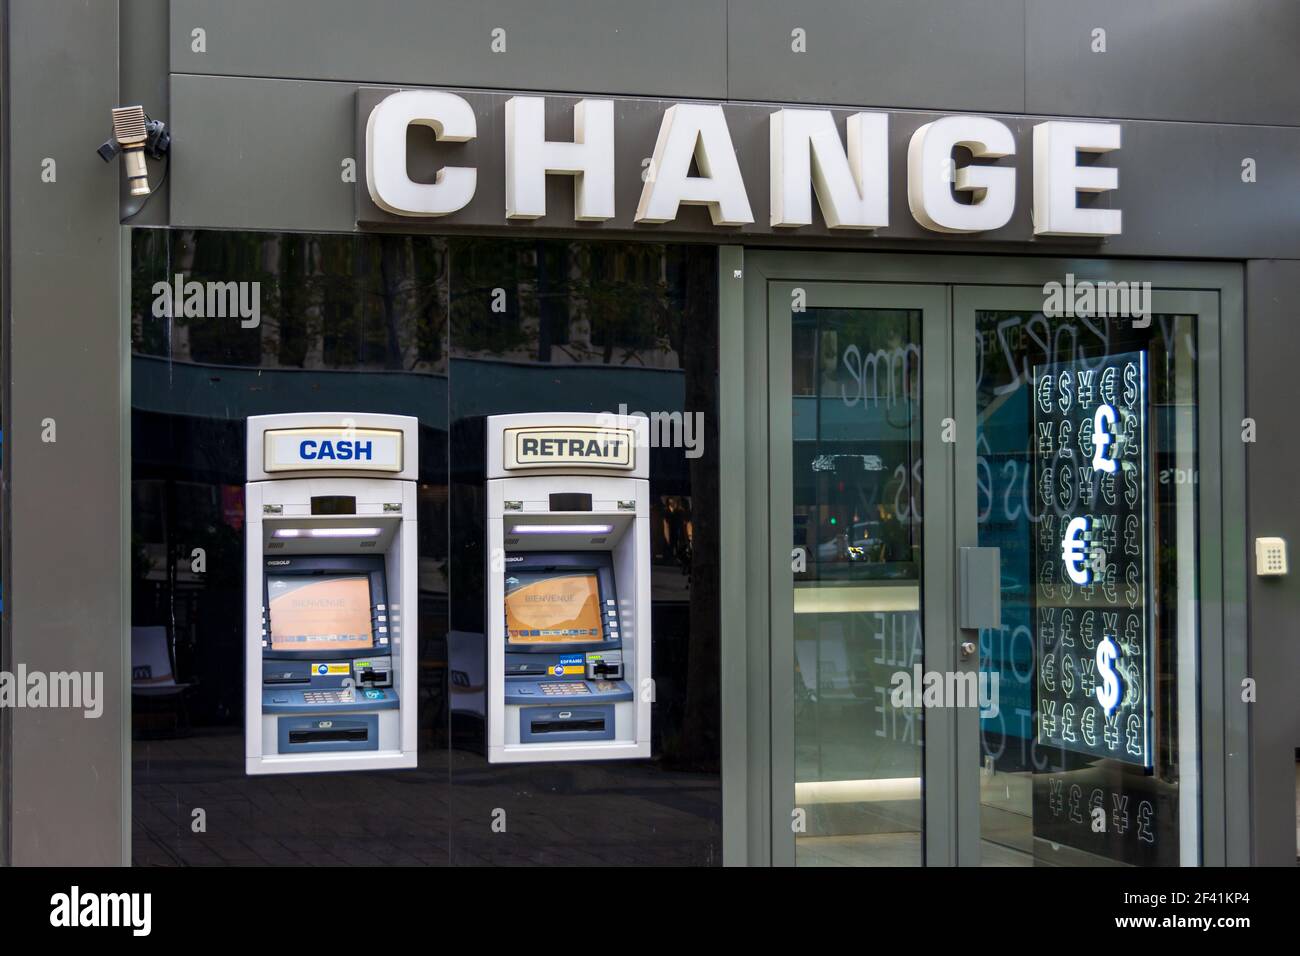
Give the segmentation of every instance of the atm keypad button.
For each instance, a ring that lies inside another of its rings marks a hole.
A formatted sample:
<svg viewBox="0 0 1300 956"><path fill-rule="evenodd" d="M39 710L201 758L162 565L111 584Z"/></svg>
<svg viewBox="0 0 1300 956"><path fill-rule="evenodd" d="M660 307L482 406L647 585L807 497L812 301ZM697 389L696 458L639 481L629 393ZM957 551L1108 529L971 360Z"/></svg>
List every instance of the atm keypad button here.
<svg viewBox="0 0 1300 956"><path fill-rule="evenodd" d="M309 704L331 704L352 703L354 699L352 691L331 690L329 691L307 691L303 692L304 701Z"/></svg>

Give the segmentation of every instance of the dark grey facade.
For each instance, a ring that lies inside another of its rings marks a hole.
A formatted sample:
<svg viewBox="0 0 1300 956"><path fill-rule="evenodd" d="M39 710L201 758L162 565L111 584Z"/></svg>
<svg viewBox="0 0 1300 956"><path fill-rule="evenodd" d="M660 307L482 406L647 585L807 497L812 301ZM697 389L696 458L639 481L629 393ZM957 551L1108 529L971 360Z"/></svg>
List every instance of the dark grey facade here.
<svg viewBox="0 0 1300 956"><path fill-rule="evenodd" d="M103 718L87 722L75 711L0 710L3 860L12 864L118 864L131 862L130 552L132 228L384 234L358 225L357 186L340 172L358 154L358 90L436 86L485 97L511 91L647 101L642 118L629 106L628 141L616 158L631 183L652 146L662 101L701 100L725 104L760 228L714 229L701 214L665 228L580 228L572 222L422 222L390 231L515 239L572 236L718 245L719 312L739 307L726 277L745 270L742 247L815 251L1197 261L1241 270L1244 368L1223 372L1258 433L1244 448L1244 486L1222 501L1223 524L1201 533L1248 569L1239 592L1220 596L1243 659L1212 662L1202 676L1242 673L1258 682L1257 700L1247 706L1226 690L1201 697L1223 739L1206 742L1206 762L1223 762L1223 792L1202 795L1231 820L1224 863L1294 865L1295 753L1300 744L1299 578L1256 578L1252 542L1259 535L1300 542L1294 478L1300 467L1293 426L1300 333L1291 304L1300 291L1300 9L1288 0L1079 4L1070 0L900 0L779 3L768 0L572 0L568 3L299 0L112 0L77 3L8 0L4 4L4 579L0 669L102 670L109 693ZM894 228L873 237L830 235L820 226L776 236L766 226L766 116L776 103L894 110L897 145L928 114L970 113L1002 117L1022 142L1017 218L1004 234L967 239L928 234L908 217L901 168L890 177ZM1107 241L1034 240L1027 229L1029 129L1043 117L1117 120L1125 130L1117 204L1125 209L1124 233ZM721 846L728 862L762 862L764 848L746 842L753 818L768 809L751 776L763 741L750 739L735 689L757 673L721 638ZM167 177L141 211L121 193L121 171L94 156L114 106L138 102L174 130ZM724 449L752 412L725 383L729 332L717 344L725 382L716 398ZM744 499L722 503L720 539L735 548ZM792 51L793 30L804 30L807 52ZM47 419L55 420L57 441L43 440ZM504 52L491 48L496 29L504 30Z"/></svg>

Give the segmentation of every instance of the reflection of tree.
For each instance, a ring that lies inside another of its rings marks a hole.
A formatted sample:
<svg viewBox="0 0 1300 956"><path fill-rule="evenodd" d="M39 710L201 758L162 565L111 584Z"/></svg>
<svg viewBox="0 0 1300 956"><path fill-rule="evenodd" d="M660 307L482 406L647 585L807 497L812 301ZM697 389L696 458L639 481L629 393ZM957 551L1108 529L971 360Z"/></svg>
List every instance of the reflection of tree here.
<svg viewBox="0 0 1300 956"><path fill-rule="evenodd" d="M716 312L716 260L712 257L695 255L685 258L684 309L680 323L681 344L677 352L684 358L686 411L702 410L704 422L703 455L689 460L693 555L705 559L690 561L691 588L686 710L679 756L686 765L699 770L716 771L720 752L720 563L721 547L717 404L718 346Z"/></svg>
<svg viewBox="0 0 1300 956"><path fill-rule="evenodd" d="M131 300L133 350L140 354L165 355L177 360L281 368L362 368L438 371L445 358L447 260L446 241L427 237L322 235L238 232L136 230L133 235ZM172 282L178 272L186 282L259 283L260 326L245 329L236 317L154 317L154 283Z"/></svg>
<svg viewBox="0 0 1300 956"><path fill-rule="evenodd" d="M657 244L486 238L442 239L416 236L138 230L133 233L131 300L133 351L186 361L282 368L443 370L449 334L460 355L528 362L676 367L685 344L684 293L676 274L690 257L681 249ZM179 272L186 282L260 283L260 326L245 330L236 317L154 317L154 283L172 283Z"/></svg>
<svg viewBox="0 0 1300 956"><path fill-rule="evenodd" d="M452 336L460 355L529 362L675 367L680 348L681 302L675 300L670 274L679 257L668 247L653 244L574 241L515 241L495 239L456 239L451 244L454 272L451 300Z"/></svg>

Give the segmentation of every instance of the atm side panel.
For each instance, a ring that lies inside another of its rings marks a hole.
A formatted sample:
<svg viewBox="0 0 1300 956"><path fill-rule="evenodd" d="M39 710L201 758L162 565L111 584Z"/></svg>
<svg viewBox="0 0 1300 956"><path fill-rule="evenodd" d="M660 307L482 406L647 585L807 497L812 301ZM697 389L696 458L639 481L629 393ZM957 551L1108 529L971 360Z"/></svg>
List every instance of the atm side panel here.
<svg viewBox="0 0 1300 956"><path fill-rule="evenodd" d="M260 483L250 483L245 486L245 609L244 628L245 668L245 725L246 773L254 773L260 764L263 753L262 733L262 623L263 527L262 523L263 489Z"/></svg>

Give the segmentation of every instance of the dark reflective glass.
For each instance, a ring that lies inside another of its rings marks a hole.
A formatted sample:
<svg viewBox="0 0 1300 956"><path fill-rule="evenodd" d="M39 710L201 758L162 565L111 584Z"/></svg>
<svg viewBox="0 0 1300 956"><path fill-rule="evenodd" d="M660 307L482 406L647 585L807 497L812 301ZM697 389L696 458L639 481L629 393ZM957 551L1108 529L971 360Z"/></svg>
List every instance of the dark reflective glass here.
<svg viewBox="0 0 1300 956"><path fill-rule="evenodd" d="M139 230L132 233L132 673L134 859L139 863L721 863L719 758L716 252L707 246L421 237ZM246 777L243 766L243 500L245 417L279 411L346 411L410 414L420 418L419 517L419 768L411 771ZM663 412L664 431L697 441L700 452L667 443L652 450L655 705L652 761L490 766L485 761L482 554L485 415L521 411L620 411ZM231 297L220 288L212 301L232 304L220 314L208 305L210 284L238 283ZM491 829L496 807L507 811L506 832ZM205 813L206 832L191 829L196 809ZM187 283L203 283L199 304Z"/></svg>

